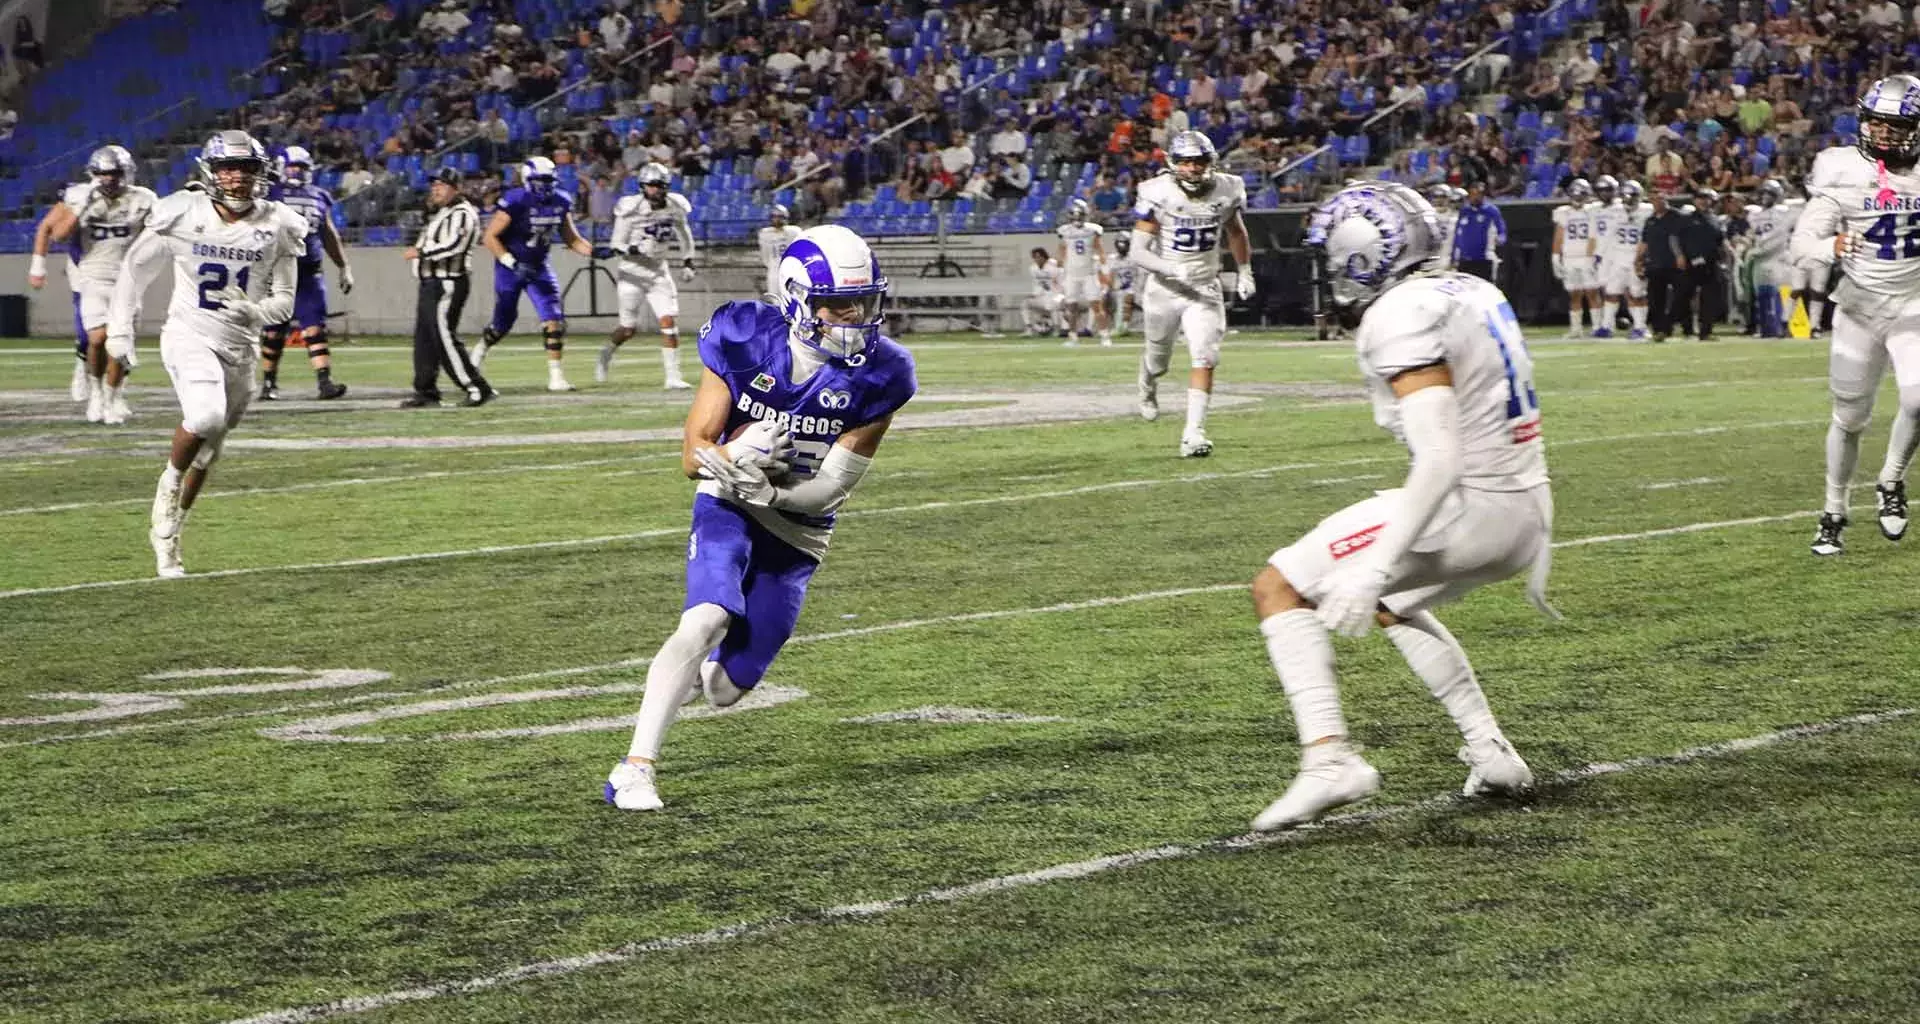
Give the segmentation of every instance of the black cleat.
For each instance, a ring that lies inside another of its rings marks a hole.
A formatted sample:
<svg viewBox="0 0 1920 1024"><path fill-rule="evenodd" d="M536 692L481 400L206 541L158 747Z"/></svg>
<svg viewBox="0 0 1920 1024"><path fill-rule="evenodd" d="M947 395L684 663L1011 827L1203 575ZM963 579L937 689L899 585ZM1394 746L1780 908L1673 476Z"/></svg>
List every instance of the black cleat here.
<svg viewBox="0 0 1920 1024"><path fill-rule="evenodd" d="M258 397L262 401L274 401L279 400L281 396L276 382L271 380L263 380Z"/></svg>
<svg viewBox="0 0 1920 1024"><path fill-rule="evenodd" d="M318 388L317 397L321 400L332 400L343 396L348 392L348 387L341 383L329 380L320 384Z"/></svg>
<svg viewBox="0 0 1920 1024"><path fill-rule="evenodd" d="M485 404L498 397L498 392L490 387L488 387L476 393L470 393L461 404L464 407L477 407Z"/></svg>
<svg viewBox="0 0 1920 1024"><path fill-rule="evenodd" d="M1902 539L1907 528L1908 516L1907 500L1903 481L1897 481L1890 485L1881 484L1876 486L1878 501L1878 525L1883 536L1890 541L1898 541Z"/></svg>
<svg viewBox="0 0 1920 1024"><path fill-rule="evenodd" d="M1844 545L1841 535L1843 530L1850 524L1847 516L1823 512L1819 519L1816 537L1811 546L1812 553L1818 556L1835 556L1843 553Z"/></svg>
<svg viewBox="0 0 1920 1024"><path fill-rule="evenodd" d="M404 409L427 408L441 406L440 397L414 393L399 402L399 407Z"/></svg>

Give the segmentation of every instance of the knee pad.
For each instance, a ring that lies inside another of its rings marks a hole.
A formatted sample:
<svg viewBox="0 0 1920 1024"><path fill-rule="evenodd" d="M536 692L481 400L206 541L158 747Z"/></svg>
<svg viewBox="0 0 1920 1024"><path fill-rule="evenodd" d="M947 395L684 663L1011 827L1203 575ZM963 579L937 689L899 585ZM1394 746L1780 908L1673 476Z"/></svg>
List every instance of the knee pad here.
<svg viewBox="0 0 1920 1024"><path fill-rule="evenodd" d="M219 436L205 439L202 446L191 463L192 468L205 471L217 460L223 447L224 433Z"/></svg>
<svg viewBox="0 0 1920 1024"><path fill-rule="evenodd" d="M675 634L676 638L681 638L705 651L711 651L719 645L731 625L732 616L718 604L702 603L684 611Z"/></svg>
<svg viewBox="0 0 1920 1024"><path fill-rule="evenodd" d="M542 330L545 350L552 352L562 351L567 328L564 323L558 325L544 326Z"/></svg>
<svg viewBox="0 0 1920 1024"><path fill-rule="evenodd" d="M264 328L260 340L260 346L264 358L277 359L283 351L287 342L288 334L285 326Z"/></svg>
<svg viewBox="0 0 1920 1024"><path fill-rule="evenodd" d="M309 358L328 354L328 332L322 327L305 332L304 336Z"/></svg>
<svg viewBox="0 0 1920 1024"><path fill-rule="evenodd" d="M184 415L182 421L182 426L189 432L209 443L214 443L224 436L228 428L224 408L223 409L200 410Z"/></svg>
<svg viewBox="0 0 1920 1024"><path fill-rule="evenodd" d="M1158 377L1168 372L1172 348L1172 338L1160 341L1148 340L1144 347L1142 361L1143 369L1149 376Z"/></svg>
<svg viewBox="0 0 1920 1024"><path fill-rule="evenodd" d="M1832 396L1832 422L1846 433L1855 434L1863 432L1869 424L1873 402L1873 395L1844 396L1835 392ZM1907 396L1903 391L1901 404L1906 407Z"/></svg>

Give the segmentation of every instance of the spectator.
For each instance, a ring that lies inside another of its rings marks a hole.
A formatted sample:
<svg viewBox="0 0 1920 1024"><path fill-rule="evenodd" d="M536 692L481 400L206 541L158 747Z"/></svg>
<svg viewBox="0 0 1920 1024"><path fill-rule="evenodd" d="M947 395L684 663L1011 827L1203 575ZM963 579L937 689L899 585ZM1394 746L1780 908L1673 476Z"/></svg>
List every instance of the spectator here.
<svg viewBox="0 0 1920 1024"><path fill-rule="evenodd" d="M976 163L975 155L968 142L966 133L956 131L951 134L951 144L938 153L939 163L949 176L957 178L968 173Z"/></svg>
<svg viewBox="0 0 1920 1024"><path fill-rule="evenodd" d="M1002 121L1000 129L989 138L988 155L998 157L1025 156L1028 152L1028 140L1026 134L1019 129L1010 117Z"/></svg>
<svg viewBox="0 0 1920 1024"><path fill-rule="evenodd" d="M339 193L342 199L350 197L363 191L373 184L373 176L369 171L364 160L355 158L350 169L342 175L339 186Z"/></svg>
<svg viewBox="0 0 1920 1024"><path fill-rule="evenodd" d="M637 129L630 129L627 133L625 144L620 153L620 162L628 172L636 172L652 159L644 144L642 133Z"/></svg>
<svg viewBox="0 0 1920 1024"><path fill-rule="evenodd" d="M610 6L603 8L604 13L597 23L597 28L601 41L601 45L608 54L616 56L622 55L626 51L633 28L633 22L621 11Z"/></svg>
<svg viewBox="0 0 1920 1024"><path fill-rule="evenodd" d="M418 24L418 32L428 46L459 37L471 24L471 18L461 9L457 0L443 0L437 6L429 9L421 18Z"/></svg>
<svg viewBox="0 0 1920 1024"><path fill-rule="evenodd" d="M587 197L587 221L594 226L611 225L613 217L613 210L618 197L618 192L613 178L605 173L592 178Z"/></svg>
<svg viewBox="0 0 1920 1024"><path fill-rule="evenodd" d="M1671 136L1663 134L1655 139L1655 153L1647 159L1644 168L1649 187L1656 192L1670 195L1679 189L1686 176L1686 161L1676 153L1672 152Z"/></svg>
<svg viewBox="0 0 1920 1024"><path fill-rule="evenodd" d="M806 60L795 52L791 41L782 39L776 52L766 58L763 65L769 73L777 79L786 79L807 64Z"/></svg>
<svg viewBox="0 0 1920 1024"><path fill-rule="evenodd" d="M990 195L996 199L1021 199L1029 195L1033 178L1032 171L1021 154L1015 154L997 161L990 187Z"/></svg>
<svg viewBox="0 0 1920 1024"><path fill-rule="evenodd" d="M502 118L497 107L488 110L477 127L479 135L479 154L484 165L490 167L498 166L506 162L505 156L511 137L510 128Z"/></svg>
<svg viewBox="0 0 1920 1024"><path fill-rule="evenodd" d="M1096 179L1095 188L1092 199L1093 205L1104 219L1121 211L1128 204L1128 190L1124 187L1110 174L1101 174Z"/></svg>
<svg viewBox="0 0 1920 1024"><path fill-rule="evenodd" d="M1737 117L1741 133L1749 138L1756 137L1772 125L1774 114L1773 108L1763 92L1757 89L1747 90L1746 95L1738 105Z"/></svg>

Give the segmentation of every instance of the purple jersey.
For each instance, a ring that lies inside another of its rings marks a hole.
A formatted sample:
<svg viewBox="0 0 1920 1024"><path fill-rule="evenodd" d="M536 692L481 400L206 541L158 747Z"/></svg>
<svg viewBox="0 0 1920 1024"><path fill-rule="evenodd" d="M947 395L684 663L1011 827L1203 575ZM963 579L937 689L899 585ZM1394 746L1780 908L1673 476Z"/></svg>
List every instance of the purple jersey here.
<svg viewBox="0 0 1920 1024"><path fill-rule="evenodd" d="M810 476L844 432L890 415L906 403L918 390L913 357L902 345L883 337L863 353L857 366L829 361L801 384L791 384L792 355L788 345L789 325L777 309L760 302L730 302L719 307L699 335L698 347L702 363L727 383L732 399L724 437L755 420L772 420L785 424L794 438L793 476ZM831 530L833 516L811 516L772 510L804 533Z"/></svg>
<svg viewBox="0 0 1920 1024"><path fill-rule="evenodd" d="M276 182L270 187L267 199L287 205L304 218L307 225L306 248L299 258L301 264L318 264L324 259L324 249L321 238L321 223L330 219L335 201L328 190L310 182L296 187Z"/></svg>
<svg viewBox="0 0 1920 1024"><path fill-rule="evenodd" d="M537 195L523 188L514 188L504 193L494 209L509 215L511 223L500 237L505 247L518 261L539 264L547 262L549 245L559 240L563 224L573 207L573 196L557 189L544 195Z"/></svg>

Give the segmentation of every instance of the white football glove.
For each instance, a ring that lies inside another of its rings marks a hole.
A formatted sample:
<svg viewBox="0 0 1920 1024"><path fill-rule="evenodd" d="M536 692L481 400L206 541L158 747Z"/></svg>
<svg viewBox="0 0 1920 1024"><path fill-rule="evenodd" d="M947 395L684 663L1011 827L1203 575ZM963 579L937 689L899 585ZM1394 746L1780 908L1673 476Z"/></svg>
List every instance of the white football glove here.
<svg viewBox="0 0 1920 1024"><path fill-rule="evenodd" d="M1555 253L1551 257L1551 265L1552 273L1555 279L1563 281L1565 277L1565 266L1563 254Z"/></svg>
<svg viewBox="0 0 1920 1024"><path fill-rule="evenodd" d="M343 294L350 294L354 287L354 276L350 266L342 266L339 271L339 284Z"/></svg>
<svg viewBox="0 0 1920 1024"><path fill-rule="evenodd" d="M680 273L682 282L690 283L695 279L696 273L692 260L689 259L683 263Z"/></svg>
<svg viewBox="0 0 1920 1024"><path fill-rule="evenodd" d="M1243 268L1236 273L1236 296L1239 301L1245 302L1251 299L1256 294L1256 283L1250 270Z"/></svg>
<svg viewBox="0 0 1920 1024"><path fill-rule="evenodd" d="M1387 581L1387 572L1362 563L1336 574L1330 590L1317 606L1316 614L1323 626L1332 632L1351 637L1363 637L1376 623L1375 615Z"/></svg>
<svg viewBox="0 0 1920 1024"><path fill-rule="evenodd" d="M108 357L125 362L130 368L136 364L134 355L135 337L131 334L117 334L110 331L105 340L105 350Z"/></svg>
<svg viewBox="0 0 1920 1024"><path fill-rule="evenodd" d="M730 495L746 505L764 507L769 506L775 494L775 486L769 481L763 468L751 461L736 462L729 458L723 449L715 447L704 447L695 450L695 459L700 464L703 476L721 485Z"/></svg>
<svg viewBox="0 0 1920 1024"><path fill-rule="evenodd" d="M729 460L737 464L753 464L764 470L785 469L791 459L794 449L790 431L783 427L777 427L770 420L759 420L750 424L722 449Z"/></svg>
<svg viewBox="0 0 1920 1024"><path fill-rule="evenodd" d="M32 288L39 289L44 287L48 271L47 260L45 254L33 254L30 259L29 276L29 283Z"/></svg>
<svg viewBox="0 0 1920 1024"><path fill-rule="evenodd" d="M221 309L238 315L256 326L265 324L265 318L258 303L249 299L245 291L236 284L231 284L225 288L208 296L219 304Z"/></svg>

